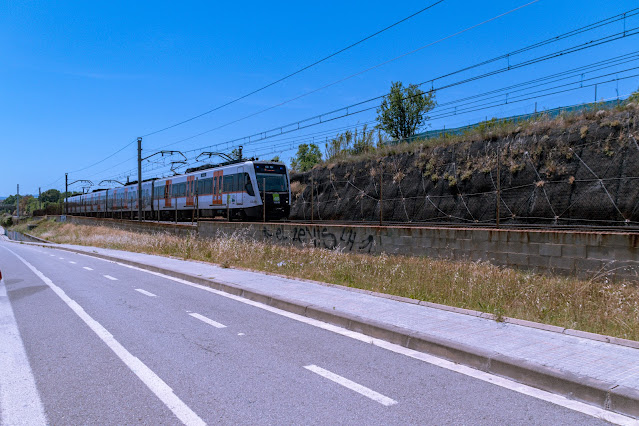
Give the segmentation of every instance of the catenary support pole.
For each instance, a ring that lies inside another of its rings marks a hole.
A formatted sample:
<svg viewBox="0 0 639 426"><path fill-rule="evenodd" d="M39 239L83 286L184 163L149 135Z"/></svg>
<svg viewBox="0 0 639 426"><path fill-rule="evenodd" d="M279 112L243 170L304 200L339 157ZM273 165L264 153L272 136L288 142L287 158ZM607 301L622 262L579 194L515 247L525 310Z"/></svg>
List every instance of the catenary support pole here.
<svg viewBox="0 0 639 426"><path fill-rule="evenodd" d="M311 176L311 200L311 223L314 223L314 182L312 174Z"/></svg>
<svg viewBox="0 0 639 426"><path fill-rule="evenodd" d="M19 224L20 216L20 212L19 201L20 197L19 188L19 184L17 184L17 188L16 203L16 207L17 221Z"/></svg>
<svg viewBox="0 0 639 426"><path fill-rule="evenodd" d="M263 194L262 198L263 202L263 222L266 222L266 180L267 179L263 178Z"/></svg>
<svg viewBox="0 0 639 426"><path fill-rule="evenodd" d="M41 211L42 207L42 203L41 192L41 187L37 188L39 189L39 198L38 196L39 204L39 208Z"/></svg>
<svg viewBox="0 0 639 426"><path fill-rule="evenodd" d="M68 215L68 200L67 202L68 194L68 173L65 173L65 190L64 199L65 215Z"/></svg>
<svg viewBox="0 0 639 426"><path fill-rule="evenodd" d="M497 149L497 173L496 204L496 227L499 228L500 224L500 181L501 181L500 177L500 173L501 165L500 158L501 154L500 149L500 145L498 142Z"/></svg>
<svg viewBox="0 0 639 426"><path fill-rule="evenodd" d="M141 168L142 160L142 137L137 137L138 147L138 162L137 160L138 168L138 182L137 186L138 190L138 221L142 221L142 172Z"/></svg>

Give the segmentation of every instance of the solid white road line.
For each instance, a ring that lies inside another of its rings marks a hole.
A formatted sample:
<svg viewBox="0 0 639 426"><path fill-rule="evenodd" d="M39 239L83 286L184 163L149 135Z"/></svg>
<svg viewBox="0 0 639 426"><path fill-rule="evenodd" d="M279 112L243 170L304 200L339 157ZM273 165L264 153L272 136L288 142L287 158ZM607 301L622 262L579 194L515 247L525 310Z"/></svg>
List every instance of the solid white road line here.
<svg viewBox="0 0 639 426"><path fill-rule="evenodd" d="M356 332L276 308L231 294L167 275L122 263L114 262L124 267L157 276L230 299L252 306L304 323L382 348L400 354L483 381L532 397L619 425L636 425L638 420L584 403L572 400L560 395L545 391L504 378L494 375L427 354L410 349ZM111 263L114 261L104 260Z"/></svg>
<svg viewBox="0 0 639 426"><path fill-rule="evenodd" d="M118 280L118 279L109 275L102 275L106 278L110 280L114 280L112 281Z"/></svg>
<svg viewBox="0 0 639 426"><path fill-rule="evenodd" d="M397 404L398 402L370 389L343 377L315 365L309 365L304 367L305 368L319 375L358 393L371 399L385 406L389 406Z"/></svg>
<svg viewBox="0 0 639 426"><path fill-rule="evenodd" d="M75 264L78 262L73 261L69 261L70 264Z"/></svg>
<svg viewBox="0 0 639 426"><path fill-rule="evenodd" d="M93 269L89 267L84 267L82 268L89 271L93 271Z"/></svg>
<svg viewBox="0 0 639 426"><path fill-rule="evenodd" d="M147 296L152 297L156 297L158 296L154 294L145 290L141 289L135 289L135 291L139 292Z"/></svg>
<svg viewBox="0 0 639 426"><path fill-rule="evenodd" d="M27 261L14 252L4 247L21 261L36 275L52 289L125 364L175 415L179 420L188 425L205 425L206 423L181 400L174 394L172 389L158 376L140 360L129 352L117 341L111 333L95 320L76 302L72 299L59 287Z"/></svg>
<svg viewBox="0 0 639 426"><path fill-rule="evenodd" d="M204 316L197 313L190 313L189 315L206 323L214 327L219 328L226 328L226 326L222 324L212 320Z"/></svg>
<svg viewBox="0 0 639 426"><path fill-rule="evenodd" d="M46 425L47 421L34 378L18 328L11 304L9 300L4 282L0 279L0 343L0 396L0 424L7 425Z"/></svg>

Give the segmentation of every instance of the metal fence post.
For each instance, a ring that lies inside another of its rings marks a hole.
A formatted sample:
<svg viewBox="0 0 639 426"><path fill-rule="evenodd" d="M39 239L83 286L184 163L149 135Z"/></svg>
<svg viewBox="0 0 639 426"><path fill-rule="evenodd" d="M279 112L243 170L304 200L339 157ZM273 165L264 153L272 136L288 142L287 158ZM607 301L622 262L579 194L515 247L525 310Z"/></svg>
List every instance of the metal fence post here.
<svg viewBox="0 0 639 426"><path fill-rule="evenodd" d="M380 164L380 176L379 180L380 188L379 212L380 218L380 226L383 226L383 166L381 162Z"/></svg>
<svg viewBox="0 0 639 426"><path fill-rule="evenodd" d="M313 176L311 175L311 218L311 223L315 222L314 221L314 185Z"/></svg>

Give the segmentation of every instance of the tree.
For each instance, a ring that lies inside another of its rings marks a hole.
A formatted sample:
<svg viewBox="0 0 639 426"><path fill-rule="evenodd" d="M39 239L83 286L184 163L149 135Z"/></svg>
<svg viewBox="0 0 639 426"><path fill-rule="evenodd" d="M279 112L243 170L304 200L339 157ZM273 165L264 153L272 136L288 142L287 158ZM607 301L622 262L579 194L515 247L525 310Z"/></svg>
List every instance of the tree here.
<svg viewBox="0 0 639 426"><path fill-rule="evenodd" d="M3 199L3 204L8 205L15 205L16 203L16 196L14 195L9 195L4 201Z"/></svg>
<svg viewBox="0 0 639 426"><path fill-rule="evenodd" d="M382 130L397 140L403 140L409 138L417 133L417 131L429 118L426 114L436 106L435 94L432 90L426 93L419 89L417 85L412 84L405 88L401 82L392 82L390 93L383 100L377 111L378 128Z"/></svg>
<svg viewBox="0 0 639 426"><path fill-rule="evenodd" d="M43 203L55 203L59 202L61 198L61 194L59 190L55 189L49 189L41 194L40 199Z"/></svg>
<svg viewBox="0 0 639 426"><path fill-rule="evenodd" d="M322 159L322 155L317 145L315 144L302 144L298 146L298 151L296 157L291 160L291 167L295 170L300 172L304 172L309 170L315 165L319 163Z"/></svg>

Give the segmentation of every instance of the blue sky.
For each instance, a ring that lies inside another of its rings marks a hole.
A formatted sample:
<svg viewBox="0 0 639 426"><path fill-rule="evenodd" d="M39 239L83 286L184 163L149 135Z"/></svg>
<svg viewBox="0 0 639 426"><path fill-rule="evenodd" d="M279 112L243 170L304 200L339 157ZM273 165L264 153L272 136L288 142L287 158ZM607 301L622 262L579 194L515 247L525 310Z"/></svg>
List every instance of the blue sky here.
<svg viewBox="0 0 639 426"><path fill-rule="evenodd" d="M435 1L368 2L132 2L42 1L0 0L0 50L4 64L0 69L0 195L14 194L19 182L22 194L53 188L64 189L64 172L70 172L70 180L136 179L136 138L210 110L271 82L403 18ZM386 93L392 81L417 84L637 7L637 0L595 1L542 0L444 41L437 41L529 2L525 0L499 0L488 2L446 0L430 10L300 74L230 106L174 128L143 138L144 156L163 148L185 151L190 161L201 151L228 151L243 143L245 154L267 159L277 155L288 161L300 142L314 141L323 147L326 138L374 120L374 110L261 141L226 142L318 115ZM436 100L441 104L637 51L639 35L439 91ZM504 105L505 92L493 99L499 106L455 115L440 113L441 117L428 124L434 129L464 125L495 116L507 116L546 108L593 101L594 87ZM598 30L510 58L511 65L623 30L623 21ZM329 87L217 130L210 130L304 94L434 42L438 43ZM608 99L637 90L639 77L598 85L597 99ZM611 73L600 81L637 74L638 60L587 74L585 79ZM144 178L170 174L170 161L181 158L157 156L144 164ZM505 60L440 80L436 84L452 83L504 66ZM639 15L626 19L626 29L639 28ZM121 149L116 155L95 164Z"/></svg>

